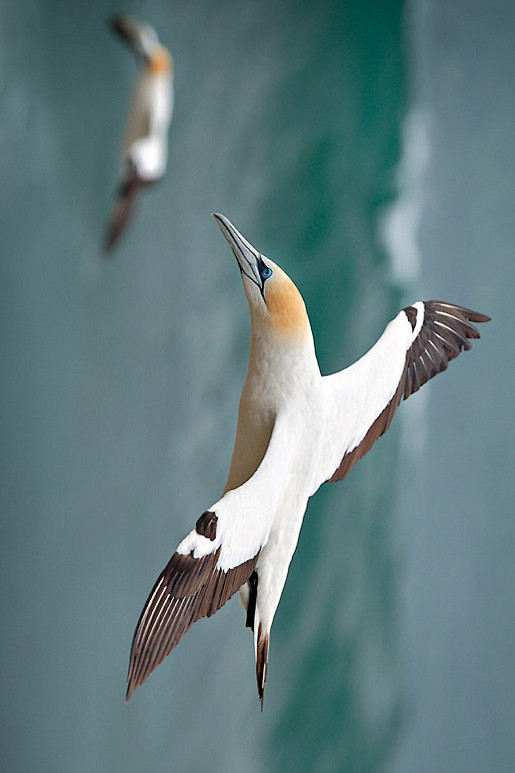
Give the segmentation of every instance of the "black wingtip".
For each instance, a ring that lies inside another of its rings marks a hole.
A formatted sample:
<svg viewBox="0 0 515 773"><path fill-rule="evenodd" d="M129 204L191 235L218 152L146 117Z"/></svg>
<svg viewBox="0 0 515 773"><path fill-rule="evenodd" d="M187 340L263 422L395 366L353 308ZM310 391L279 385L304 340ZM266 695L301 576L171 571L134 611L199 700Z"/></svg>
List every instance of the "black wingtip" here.
<svg viewBox="0 0 515 773"><path fill-rule="evenodd" d="M466 307L462 307L462 310L467 317L469 321L479 323L483 323L491 321L491 317L487 315L468 308Z"/></svg>
<svg viewBox="0 0 515 773"><path fill-rule="evenodd" d="M476 312L471 312L470 316L469 314L469 319L474 322L477 322L482 323L491 321L492 318L490 316Z"/></svg>
<svg viewBox="0 0 515 773"><path fill-rule="evenodd" d="M126 705L130 702L132 695L137 686L129 682L126 692L125 701Z"/></svg>
<svg viewBox="0 0 515 773"><path fill-rule="evenodd" d="M125 703L127 704L130 702L132 695L139 685L134 676L134 660L132 648L131 649L131 653L128 671L127 678L127 686L125 698Z"/></svg>
<svg viewBox="0 0 515 773"><path fill-rule="evenodd" d="M453 304L445 301L437 300L432 300L424 303L432 304L441 311L452 311L460 313L466 317L470 322L483 323L491 321L491 317L487 315L458 304Z"/></svg>

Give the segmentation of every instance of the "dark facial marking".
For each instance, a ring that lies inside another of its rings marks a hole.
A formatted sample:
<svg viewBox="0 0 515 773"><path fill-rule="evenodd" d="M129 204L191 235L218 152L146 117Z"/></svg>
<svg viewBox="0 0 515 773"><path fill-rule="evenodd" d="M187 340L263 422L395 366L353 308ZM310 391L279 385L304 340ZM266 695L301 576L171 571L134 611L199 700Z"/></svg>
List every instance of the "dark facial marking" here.
<svg viewBox="0 0 515 773"><path fill-rule="evenodd" d="M247 278L259 287L259 286L254 277L249 274L245 271L244 270L238 260L238 266L240 270L241 274L245 275Z"/></svg>
<svg viewBox="0 0 515 773"><path fill-rule="evenodd" d="M262 297L266 306L266 301L264 293L264 285L268 276L264 280L261 276L261 272L263 268L268 268L262 259L261 255L258 255L257 260L258 271L260 276L261 282L256 281L255 277L244 270L241 265L238 259L237 260L240 271L243 274L259 288Z"/></svg>
<svg viewBox="0 0 515 773"><path fill-rule="evenodd" d="M260 254L257 259L257 263L259 275L261 279L261 284L256 282L260 290L261 295L266 306L266 301L264 293L264 287L267 277L262 279L261 273L263 269L268 268L262 258Z"/></svg>

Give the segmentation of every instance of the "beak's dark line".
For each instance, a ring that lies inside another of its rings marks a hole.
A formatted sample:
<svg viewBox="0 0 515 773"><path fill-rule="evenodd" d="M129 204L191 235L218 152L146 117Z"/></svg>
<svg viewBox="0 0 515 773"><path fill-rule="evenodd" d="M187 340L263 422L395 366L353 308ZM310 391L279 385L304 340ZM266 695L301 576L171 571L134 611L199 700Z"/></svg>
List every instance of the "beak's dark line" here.
<svg viewBox="0 0 515 773"><path fill-rule="evenodd" d="M253 277L248 274L247 273L243 268L240 263L236 255L235 255L237 262L238 268L240 269L240 273L244 275L251 281L256 284L259 289L259 285Z"/></svg>
<svg viewBox="0 0 515 773"><path fill-rule="evenodd" d="M259 286L255 279L251 276L242 268L240 264L238 264L241 272L243 274L259 288Z"/></svg>
<svg viewBox="0 0 515 773"><path fill-rule="evenodd" d="M213 213L213 217L217 220L225 237L228 242L237 261L240 273L246 277L258 287L264 303L267 304L264 292L264 282L258 282L255 277L245 271L240 261L245 260L253 274L253 269L252 265L242 250L236 244L240 241L234 237L230 229L218 213ZM247 245L247 249L250 249L255 256L258 268L265 265L259 252L251 245ZM238 255L236 250L238 250Z"/></svg>
<svg viewBox="0 0 515 773"><path fill-rule="evenodd" d="M258 288L262 297L264 303L267 305L266 300L264 293L264 282L262 285L258 283L255 279L244 271L239 262L240 261L237 261L240 268L241 273L242 273L254 283ZM249 265L250 266L251 265L247 259L245 257L245 259Z"/></svg>
<svg viewBox="0 0 515 773"><path fill-rule="evenodd" d="M257 286L260 291L263 301L263 302L267 305L266 299L264 293L264 285L262 286L251 276L245 271L244 270L238 260L237 259L237 263L240 270L240 273L245 276Z"/></svg>

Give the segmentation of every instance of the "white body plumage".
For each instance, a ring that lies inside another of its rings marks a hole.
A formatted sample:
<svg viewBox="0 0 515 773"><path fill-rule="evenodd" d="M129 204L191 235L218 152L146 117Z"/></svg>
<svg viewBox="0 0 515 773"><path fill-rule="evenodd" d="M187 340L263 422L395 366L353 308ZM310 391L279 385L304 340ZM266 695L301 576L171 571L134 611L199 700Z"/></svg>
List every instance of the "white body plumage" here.
<svg viewBox="0 0 515 773"><path fill-rule="evenodd" d="M153 182L161 178L166 171L168 154L168 131L173 111L173 83L169 70L153 72L151 68L145 67L134 87L122 151L122 164L120 172L122 177L127 172L127 163L133 166L139 178L145 182Z"/></svg>
<svg viewBox="0 0 515 773"><path fill-rule="evenodd" d="M111 249L125 228L132 212L136 195L141 188L161 179L166 172L168 156L168 133L173 111L173 62L170 52L160 44L154 29L149 25L124 16L112 18L111 23L113 29L127 41L142 63L142 68L134 86L122 145L119 189L111 212L106 240L106 251Z"/></svg>

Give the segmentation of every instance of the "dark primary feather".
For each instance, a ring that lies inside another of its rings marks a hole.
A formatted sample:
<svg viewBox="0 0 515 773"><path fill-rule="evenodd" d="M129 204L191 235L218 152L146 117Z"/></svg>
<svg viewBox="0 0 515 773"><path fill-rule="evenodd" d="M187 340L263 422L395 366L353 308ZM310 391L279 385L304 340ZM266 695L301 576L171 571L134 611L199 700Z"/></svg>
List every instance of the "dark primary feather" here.
<svg viewBox="0 0 515 773"><path fill-rule="evenodd" d="M406 399L430 379L447 368L449 362L459 355L460 351L472 348L469 339L480 338L480 333L470 322L482 323L491 320L488 316L459 305L433 300L424 302L424 319L421 329L407 352L404 370L397 389L392 399L371 425L364 438L355 448L345 454L338 468L327 482L337 482L346 477L352 467L368 452L375 442L388 428L402 399ZM416 309L411 306L403 309L414 330L417 317Z"/></svg>
<svg viewBox="0 0 515 773"><path fill-rule="evenodd" d="M221 548L215 552L197 559L192 556L175 553L159 577L145 605L136 628L131 649L126 700L129 701L133 692L163 660L176 645L192 624L203 617L210 616L220 609L233 594L250 578L257 561L257 555L226 572L216 568Z"/></svg>

